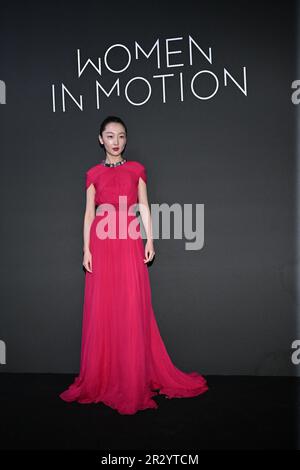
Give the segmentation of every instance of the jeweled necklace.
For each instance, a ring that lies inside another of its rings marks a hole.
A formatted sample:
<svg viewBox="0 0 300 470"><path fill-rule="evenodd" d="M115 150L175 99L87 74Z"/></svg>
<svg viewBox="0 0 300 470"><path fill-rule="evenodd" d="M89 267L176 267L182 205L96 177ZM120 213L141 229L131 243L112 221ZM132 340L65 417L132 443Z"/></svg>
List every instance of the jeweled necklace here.
<svg viewBox="0 0 300 470"><path fill-rule="evenodd" d="M102 162L101 162L104 166L113 167L114 167L124 164L127 160L125 157L124 159L115 163L110 163L105 161L107 160L102 160Z"/></svg>

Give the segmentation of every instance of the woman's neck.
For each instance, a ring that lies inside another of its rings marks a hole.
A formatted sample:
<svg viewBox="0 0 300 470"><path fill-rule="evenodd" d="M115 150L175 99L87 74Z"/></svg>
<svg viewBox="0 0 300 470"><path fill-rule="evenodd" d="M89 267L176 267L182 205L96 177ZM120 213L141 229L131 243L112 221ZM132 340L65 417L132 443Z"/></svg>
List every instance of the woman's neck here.
<svg viewBox="0 0 300 470"><path fill-rule="evenodd" d="M120 161L123 161L123 157L112 157L114 156L110 157L106 156L105 162L108 163L116 163Z"/></svg>

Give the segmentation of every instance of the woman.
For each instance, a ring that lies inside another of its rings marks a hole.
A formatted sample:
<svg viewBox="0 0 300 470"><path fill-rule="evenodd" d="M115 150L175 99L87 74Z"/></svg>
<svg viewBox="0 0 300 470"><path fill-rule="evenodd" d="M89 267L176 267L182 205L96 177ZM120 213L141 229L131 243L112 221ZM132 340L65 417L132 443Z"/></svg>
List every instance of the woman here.
<svg viewBox="0 0 300 470"><path fill-rule="evenodd" d="M127 129L123 121L115 116L108 116L101 125L99 139L106 152L106 159L95 165L86 172L86 206L83 231L84 245L83 265L86 269L83 316L80 372L68 389L59 395L66 402L76 401L80 403L96 403L101 402L123 414L133 414L140 410L159 407L152 397L160 393L168 398L192 397L203 393L208 390L206 379L196 372L185 373L176 368L171 361L159 332L152 306L150 282L147 263L152 260L155 254L152 233L152 223L147 197L147 178L145 166L139 162L128 160L122 156L127 140ZM144 248L137 216L132 208L136 208L137 201L147 238Z"/></svg>

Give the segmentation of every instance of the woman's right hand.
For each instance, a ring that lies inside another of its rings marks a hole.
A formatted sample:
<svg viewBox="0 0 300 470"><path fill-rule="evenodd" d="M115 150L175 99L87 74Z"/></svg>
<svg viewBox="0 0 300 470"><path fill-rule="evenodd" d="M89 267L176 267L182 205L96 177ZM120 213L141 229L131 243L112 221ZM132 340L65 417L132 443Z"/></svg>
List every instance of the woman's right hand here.
<svg viewBox="0 0 300 470"><path fill-rule="evenodd" d="M83 263L83 265L88 272L92 273L92 255L90 251L88 250L84 252Z"/></svg>

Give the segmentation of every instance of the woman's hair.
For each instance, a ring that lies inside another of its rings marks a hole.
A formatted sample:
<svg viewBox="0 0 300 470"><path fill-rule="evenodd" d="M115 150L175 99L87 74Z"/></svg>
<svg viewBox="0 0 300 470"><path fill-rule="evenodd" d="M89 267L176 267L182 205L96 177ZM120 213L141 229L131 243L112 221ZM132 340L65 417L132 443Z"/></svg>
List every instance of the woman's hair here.
<svg viewBox="0 0 300 470"><path fill-rule="evenodd" d="M111 122L115 122L121 124L124 128L127 136L127 128L125 124L122 119L116 116L114 116L110 115L112 116L107 116L101 123L99 132L102 137L102 134L105 129L106 125L110 123Z"/></svg>

